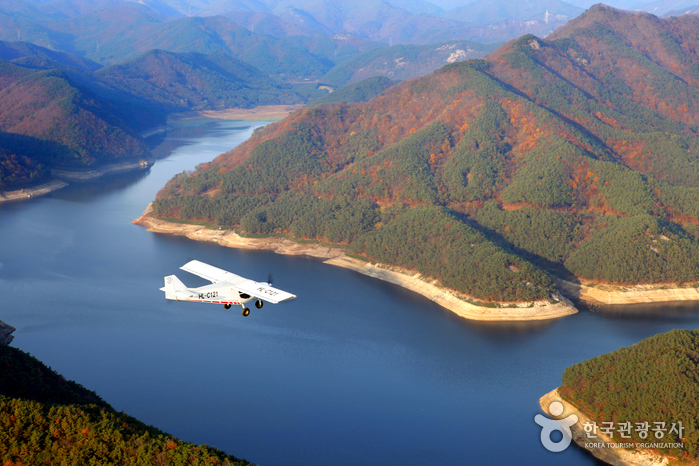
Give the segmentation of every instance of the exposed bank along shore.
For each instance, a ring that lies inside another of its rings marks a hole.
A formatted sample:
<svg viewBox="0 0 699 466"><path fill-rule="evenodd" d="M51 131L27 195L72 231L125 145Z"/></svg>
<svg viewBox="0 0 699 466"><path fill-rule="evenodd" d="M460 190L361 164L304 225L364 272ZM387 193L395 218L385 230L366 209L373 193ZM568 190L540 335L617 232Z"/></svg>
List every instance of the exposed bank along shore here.
<svg viewBox="0 0 699 466"><path fill-rule="evenodd" d="M540 398L539 402L541 407L548 416L554 419L565 419L573 414L578 417L578 421L571 426L572 439L576 444L592 453L595 457L609 464L616 466L664 466L669 464L669 459L650 450L642 449L629 449L617 447L624 441L609 437L598 430L595 438L589 439L584 430L584 424L595 422L591 418L572 404L562 399L557 388ZM552 415L549 409L550 404L557 401L563 405L563 412L557 416Z"/></svg>
<svg viewBox="0 0 699 466"><path fill-rule="evenodd" d="M303 104L296 104L292 105L274 105L260 106L248 109L240 108L235 108L219 110L192 111L170 114L165 125L151 129L141 134L142 137L146 138L159 133L163 133L174 128L200 124L212 120L244 120L248 121L263 120L267 121L274 120L281 120L292 112L303 107Z"/></svg>
<svg viewBox="0 0 699 466"><path fill-rule="evenodd" d="M139 170L144 170L152 166L154 160L138 159L115 164L106 165L90 170L77 171L54 169L50 172L53 178L58 178L34 187L10 191L0 192L0 202L23 200L27 200L48 194L69 185L66 181L77 182L82 182L91 181L106 175L110 175L124 173Z"/></svg>
<svg viewBox="0 0 699 466"><path fill-rule="evenodd" d="M574 299L578 299L589 303L610 305L689 301L699 301L699 288L690 285L682 287L670 284L658 285L639 285L623 287L619 286L591 284L578 284L559 279L557 283L560 289L568 296Z"/></svg>
<svg viewBox="0 0 699 466"><path fill-rule="evenodd" d="M21 189L17 190L0 192L0 202L14 201L31 199L37 197L51 193L68 185L69 184L58 180L55 180L30 188Z"/></svg>
<svg viewBox="0 0 699 466"><path fill-rule="evenodd" d="M374 264L347 256L345 250L338 248L332 248L315 243L301 244L285 238L274 237L266 238L251 238L243 237L230 230L212 230L204 226L174 223L154 218L150 214L152 208L150 204L143 215L131 223L147 227L151 232L182 235L194 240L214 242L227 247L250 249L267 250L286 255L305 255L323 259L325 263L350 269L366 275L396 284L420 294L462 317L475 320L494 321L523 321L551 319L574 314L577 310L570 301L559 295L552 296L552 299L530 303L501 303L496 307L478 305L465 296L441 286L435 281L405 269L381 264Z"/></svg>
<svg viewBox="0 0 699 466"><path fill-rule="evenodd" d="M53 177L68 181L79 182L90 181L101 177L107 175L119 174L139 170L146 170L155 162L151 159L142 158L133 160L126 161L119 163L106 165L90 170L70 170L52 169L51 173Z"/></svg>

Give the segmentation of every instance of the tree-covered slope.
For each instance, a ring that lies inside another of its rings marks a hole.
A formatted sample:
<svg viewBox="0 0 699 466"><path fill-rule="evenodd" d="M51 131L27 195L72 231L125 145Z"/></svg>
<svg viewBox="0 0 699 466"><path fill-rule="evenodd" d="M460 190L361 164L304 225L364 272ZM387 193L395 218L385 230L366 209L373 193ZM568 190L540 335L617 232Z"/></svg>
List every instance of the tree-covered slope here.
<svg viewBox="0 0 699 466"><path fill-rule="evenodd" d="M313 106L324 103L336 103L345 102L349 103L358 102L366 102L372 98L380 94L390 87L398 83L383 76L375 76L377 77L368 78L356 83L338 89L322 97L309 101L306 106Z"/></svg>
<svg viewBox="0 0 699 466"><path fill-rule="evenodd" d="M495 45L485 45L468 41L452 41L426 45L398 45L373 49L357 55L335 66L322 78L323 82L335 85L353 84L370 77L382 76L395 80L403 80L427 74L447 64L474 58L480 58L495 49Z"/></svg>
<svg viewBox="0 0 699 466"><path fill-rule="evenodd" d="M118 116L115 108L96 94L76 84L65 72L56 70L38 71L25 68L0 60L0 146L13 154L30 159L29 164L40 170L39 165L54 166L85 167L100 163L107 163L137 157L148 156L150 152L140 137Z"/></svg>
<svg viewBox="0 0 699 466"><path fill-rule="evenodd" d="M290 87L266 75L250 65L224 53L214 53L207 55L196 53L175 53L158 50L152 50L137 58L121 64L105 67L94 74L97 79L108 86L178 110L198 109L249 108L260 105L272 105L300 103L301 99Z"/></svg>
<svg viewBox="0 0 699 466"><path fill-rule="evenodd" d="M157 215L237 225L250 232L275 232L348 243L370 259L411 267L425 259L423 273L442 278L460 266L473 280L463 278L458 289L484 299L521 299L517 285L503 295L482 283L495 283L508 274L532 294L545 295L546 284L538 278L542 268L560 275L619 284L699 281L699 128L698 17L663 19L596 6L561 30L552 41L524 35L482 59L450 64L423 78L401 82L365 104L337 104L304 109L256 133L250 140L189 176L178 176L161 193L155 205ZM448 214L450 227L435 236L447 247L499 247L509 259L490 263L485 271L477 266L479 253L458 262L443 255L427 258L421 256L426 241L417 223L403 220L415 214L425 222L438 221L431 209ZM299 229L303 216L280 208L282 200L295 213L329 201L364 207L342 221L352 236L339 239L328 232L341 207L313 216L314 229ZM463 228L470 229L485 240L478 244Z"/></svg>
<svg viewBox="0 0 699 466"><path fill-rule="evenodd" d="M12 347L0 345L0 454L0 461L7 466L38 464L67 464L72 465L99 464L103 465L192 464L244 465L249 464L214 448L195 445L181 441L124 413L119 413L93 392L72 381L67 380L27 353Z"/></svg>
<svg viewBox="0 0 699 466"><path fill-rule="evenodd" d="M652 337L635 344L572 366L566 369L563 375L563 382L559 392L564 399L571 402L592 418L600 428L610 423L616 429L620 423L630 423L633 427L627 434L630 438L618 440L619 434L615 432L614 441L627 442L673 444L683 444L683 448L660 449L660 454L667 454L695 462L699 455L699 408L696 401L696 395L699 391L699 379L696 374L699 363L699 330L673 330L667 333ZM680 423L683 432L680 436ZM648 428L642 428L647 422Z"/></svg>

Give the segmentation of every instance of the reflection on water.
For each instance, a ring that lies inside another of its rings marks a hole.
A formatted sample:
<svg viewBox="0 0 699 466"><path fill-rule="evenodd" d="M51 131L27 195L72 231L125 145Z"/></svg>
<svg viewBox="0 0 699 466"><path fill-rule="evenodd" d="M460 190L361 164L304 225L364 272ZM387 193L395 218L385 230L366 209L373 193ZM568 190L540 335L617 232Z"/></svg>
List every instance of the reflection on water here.
<svg viewBox="0 0 699 466"><path fill-rule="evenodd" d="M71 182L68 186L57 191L51 194L54 198L72 202L97 202L101 196L109 194L115 191L120 191L138 183L145 179L149 175L150 167L149 169L111 175L107 175L100 178L84 182Z"/></svg>
<svg viewBox="0 0 699 466"><path fill-rule="evenodd" d="M604 317L620 320L628 320L637 322L642 321L648 321L653 322L664 321L668 322L677 321L683 321L695 319L699 308L699 303L691 301L678 301L674 302L650 303L643 303L623 305L615 305L591 304L587 306L590 311L597 313Z"/></svg>
<svg viewBox="0 0 699 466"><path fill-rule="evenodd" d="M515 322L508 322L468 321L463 323L485 334L503 336L505 337L517 335L535 335L554 325L557 319L549 319L545 320L529 321Z"/></svg>
<svg viewBox="0 0 699 466"><path fill-rule="evenodd" d="M199 119L195 119L188 125L187 122L179 122L179 125L169 132L158 133L145 139L153 155L157 160L169 156L179 147L196 144L200 147L204 147L209 144L208 140L212 138L224 137L234 131L243 132L248 131L251 125L259 126L258 122L232 121L225 121L226 125L213 121L203 122Z"/></svg>

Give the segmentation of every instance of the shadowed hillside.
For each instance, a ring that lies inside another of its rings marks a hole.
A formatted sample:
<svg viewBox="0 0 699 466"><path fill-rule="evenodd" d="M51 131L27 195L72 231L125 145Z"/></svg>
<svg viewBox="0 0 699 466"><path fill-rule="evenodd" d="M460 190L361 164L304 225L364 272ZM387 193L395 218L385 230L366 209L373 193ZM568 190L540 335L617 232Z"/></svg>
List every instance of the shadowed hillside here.
<svg viewBox="0 0 699 466"><path fill-rule="evenodd" d="M117 116L115 109L96 94L78 85L63 72L58 70L38 71L28 69L0 60L0 129L3 133L3 147L18 155L24 155L41 164L45 164L80 167L149 155L149 151L139 136ZM27 143L29 139L36 142L36 147Z"/></svg>
<svg viewBox="0 0 699 466"><path fill-rule="evenodd" d="M301 103L304 99L288 85L268 76L248 64L223 53L204 55L196 53L176 53L154 50L126 63L102 68L94 73L85 68L100 66L67 53L58 53L31 44L19 43L0 43L0 52L13 62L0 60L0 82L2 86L0 112L0 189L44 181L55 167L82 168L149 156L150 152L138 132L165 124L168 113L177 112Z"/></svg>
<svg viewBox="0 0 699 466"><path fill-rule="evenodd" d="M181 441L124 413L119 413L93 392L72 381L66 379L27 353L5 345L0 345L0 430L3 439L0 443L0 456L6 466L16 466L32 464L101 464L105 465L156 464L195 464L246 465L250 463L205 445L199 446Z"/></svg>
<svg viewBox="0 0 699 466"><path fill-rule="evenodd" d="M10 42L0 41L0 59L13 62L22 66L41 69L66 68L73 68L82 71L86 71L90 72L98 70L102 65L87 59L80 58L74 55L63 52L58 52L26 42Z"/></svg>

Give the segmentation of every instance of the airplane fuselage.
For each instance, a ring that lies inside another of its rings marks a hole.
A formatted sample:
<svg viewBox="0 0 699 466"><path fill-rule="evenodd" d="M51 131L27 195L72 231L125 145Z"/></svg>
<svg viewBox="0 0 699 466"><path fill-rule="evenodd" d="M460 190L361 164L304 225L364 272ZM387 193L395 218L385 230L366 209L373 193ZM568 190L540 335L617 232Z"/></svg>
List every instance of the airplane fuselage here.
<svg viewBox="0 0 699 466"><path fill-rule="evenodd" d="M175 275L165 276L164 281L164 287L160 289L165 292L166 299L181 301L199 302L221 304L227 309L234 305L243 305L243 315L246 316L251 312L245 305L248 301L255 300L255 307L262 308L263 300L275 303L296 298L293 294L274 288L268 283L258 282L239 276L207 264L194 260L184 265L181 269L199 276L212 282L212 284L196 288L187 288Z"/></svg>

